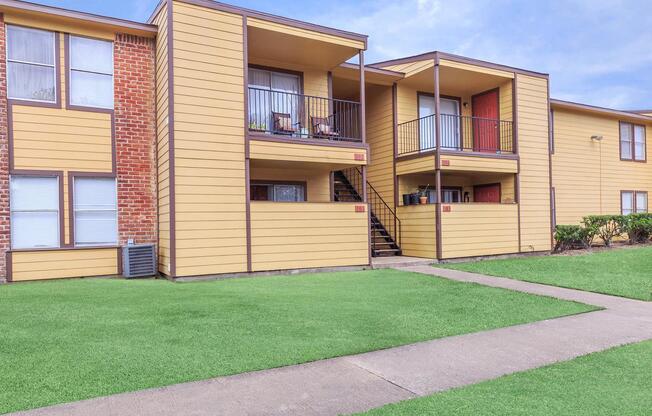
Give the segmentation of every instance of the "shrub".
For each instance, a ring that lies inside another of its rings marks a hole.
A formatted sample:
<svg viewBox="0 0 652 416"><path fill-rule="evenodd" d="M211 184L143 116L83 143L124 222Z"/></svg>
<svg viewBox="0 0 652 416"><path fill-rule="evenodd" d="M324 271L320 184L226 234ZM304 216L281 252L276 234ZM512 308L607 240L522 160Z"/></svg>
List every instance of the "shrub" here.
<svg viewBox="0 0 652 416"><path fill-rule="evenodd" d="M613 239L618 236L622 235L622 231L624 220L624 216L620 215L593 215L584 217L582 222L586 228L591 230L604 242L605 246L609 247Z"/></svg>
<svg viewBox="0 0 652 416"><path fill-rule="evenodd" d="M555 229L555 244L554 251L559 252L564 251L569 249L586 248L590 247L590 245L596 233L590 228L580 225L557 225Z"/></svg>
<svg viewBox="0 0 652 416"><path fill-rule="evenodd" d="M652 214L646 213L640 213L638 214L630 214L623 217L623 222L622 229L624 233L627 233L630 244L643 243L649 240L652 235Z"/></svg>

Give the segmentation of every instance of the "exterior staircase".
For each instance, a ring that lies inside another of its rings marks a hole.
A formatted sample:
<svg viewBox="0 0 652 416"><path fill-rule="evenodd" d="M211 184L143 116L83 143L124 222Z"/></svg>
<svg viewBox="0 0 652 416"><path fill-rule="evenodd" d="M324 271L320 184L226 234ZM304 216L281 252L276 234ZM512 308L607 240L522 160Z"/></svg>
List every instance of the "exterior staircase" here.
<svg viewBox="0 0 652 416"><path fill-rule="evenodd" d="M394 256L401 255L401 251L398 241L400 238L400 221L395 214L370 184L367 181L367 188L368 200L370 207L370 215L371 229L370 242L373 257L390 256ZM343 171L335 171L333 181L334 200L344 202L363 202L363 197L362 174L358 168L351 168Z"/></svg>

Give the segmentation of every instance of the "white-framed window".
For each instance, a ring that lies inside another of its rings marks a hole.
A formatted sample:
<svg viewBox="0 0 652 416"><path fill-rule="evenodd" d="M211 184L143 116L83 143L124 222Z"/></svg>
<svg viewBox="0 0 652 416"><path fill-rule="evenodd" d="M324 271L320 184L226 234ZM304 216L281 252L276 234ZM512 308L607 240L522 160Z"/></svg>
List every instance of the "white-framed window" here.
<svg viewBox="0 0 652 416"><path fill-rule="evenodd" d="M76 246L88 246L117 245L117 201L116 178L90 177L74 177L73 197L74 205L74 240Z"/></svg>
<svg viewBox="0 0 652 416"><path fill-rule="evenodd" d="M54 32L11 25L6 25L7 41L7 78L8 98L14 99L53 103L57 102L56 91L56 69L55 36Z"/></svg>
<svg viewBox="0 0 652 416"><path fill-rule="evenodd" d="M11 176L10 183L11 240L11 244L13 249L46 248L59 247L60 243L59 178L45 176L41 177L31 176Z"/></svg>
<svg viewBox="0 0 652 416"><path fill-rule="evenodd" d="M69 43L70 93L70 105L111 109L114 105L113 54L113 42L74 36L69 36Z"/></svg>
<svg viewBox="0 0 652 416"><path fill-rule="evenodd" d="M646 130L645 126L624 122L620 122L620 156L622 160L646 161Z"/></svg>
<svg viewBox="0 0 652 416"><path fill-rule="evenodd" d="M648 196L647 192L641 191L621 191L621 214L626 215L634 213L644 213L648 212Z"/></svg>

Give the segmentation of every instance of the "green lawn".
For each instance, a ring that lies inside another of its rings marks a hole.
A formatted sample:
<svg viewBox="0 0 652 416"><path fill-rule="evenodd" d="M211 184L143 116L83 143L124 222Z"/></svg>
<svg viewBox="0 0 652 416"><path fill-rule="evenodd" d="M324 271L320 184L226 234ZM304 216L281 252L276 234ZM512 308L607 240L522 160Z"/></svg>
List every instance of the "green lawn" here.
<svg viewBox="0 0 652 416"><path fill-rule="evenodd" d="M89 279L6 285L0 287L0 387L0 413L134 390L304 362L379 349L436 338L506 326L593 310L591 306L391 270L285 276L177 284L161 280L132 280Z"/></svg>
<svg viewBox="0 0 652 416"><path fill-rule="evenodd" d="M494 415L498 416L511 415L543 416L556 415L588 416L605 415L652 415L652 340L642 343L617 348L546 367L506 376L490 381L396 404L390 405L365 413L366 416L441 415Z"/></svg>
<svg viewBox="0 0 652 416"><path fill-rule="evenodd" d="M535 282L608 294L644 300L648 301L652 300L652 246L642 248L615 249L588 254L567 256L563 255L519 258L503 260L491 260L454 264L443 265L442 267L497 276L507 277L531 282Z"/></svg>

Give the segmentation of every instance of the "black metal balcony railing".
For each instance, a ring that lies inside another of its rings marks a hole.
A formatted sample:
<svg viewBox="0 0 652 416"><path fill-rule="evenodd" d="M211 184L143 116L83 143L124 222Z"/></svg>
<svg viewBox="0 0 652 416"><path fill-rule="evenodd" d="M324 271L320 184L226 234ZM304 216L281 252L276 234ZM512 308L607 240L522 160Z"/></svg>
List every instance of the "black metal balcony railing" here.
<svg viewBox="0 0 652 416"><path fill-rule="evenodd" d="M351 101L325 98L258 88L249 87L248 106L249 131L281 135L296 138L312 138L336 141L361 142L361 111L359 103Z"/></svg>
<svg viewBox="0 0 652 416"><path fill-rule="evenodd" d="M441 148L446 150L467 151L500 154L509 154L514 153L514 141L513 122L509 121L476 117L440 114ZM403 155L436 149L435 122L435 115L431 115L398 125L398 154Z"/></svg>

